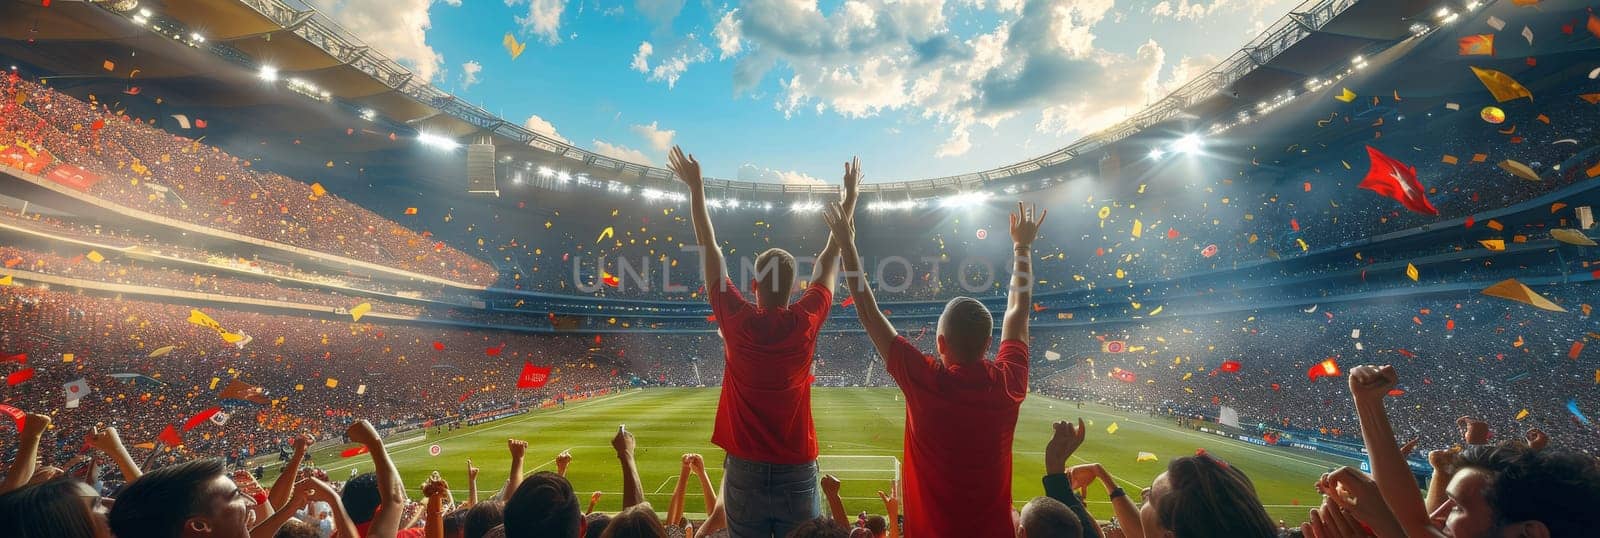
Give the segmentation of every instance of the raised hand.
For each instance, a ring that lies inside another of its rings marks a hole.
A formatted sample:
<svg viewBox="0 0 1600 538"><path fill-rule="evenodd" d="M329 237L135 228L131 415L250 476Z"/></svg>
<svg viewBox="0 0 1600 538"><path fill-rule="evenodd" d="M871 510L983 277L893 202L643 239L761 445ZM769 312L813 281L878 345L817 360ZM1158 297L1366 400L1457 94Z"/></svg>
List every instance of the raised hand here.
<svg viewBox="0 0 1600 538"><path fill-rule="evenodd" d="M467 467L467 474L469 481L475 481L479 473L480 469L474 466L472 461L469 457L466 461Z"/></svg>
<svg viewBox="0 0 1600 538"><path fill-rule="evenodd" d="M88 443L93 447L104 452L109 453L121 446L121 441L117 430L113 427L100 428L96 426L88 438Z"/></svg>
<svg viewBox="0 0 1600 538"><path fill-rule="evenodd" d="M425 483L422 489L423 495L428 498L441 498L445 496L448 491L448 484L443 478L431 479Z"/></svg>
<svg viewBox="0 0 1600 538"><path fill-rule="evenodd" d="M859 182L862 177L860 167L860 162L859 157L855 157L850 161L845 163L843 181L846 196L858 192Z"/></svg>
<svg viewBox="0 0 1600 538"><path fill-rule="evenodd" d="M1071 467L1067 472L1069 476L1071 485L1071 489L1078 490L1086 488L1096 480L1100 475L1099 463L1091 463L1089 464L1083 464Z"/></svg>
<svg viewBox="0 0 1600 538"><path fill-rule="evenodd" d="M1405 457L1408 456L1416 450L1416 446L1420 439L1421 438L1414 438L1400 447L1401 456Z"/></svg>
<svg viewBox="0 0 1600 538"><path fill-rule="evenodd" d="M685 154L679 146L675 146L669 151L668 162L669 169L690 189L699 190L703 188L703 180L701 176L700 165L696 159L690 154Z"/></svg>
<svg viewBox="0 0 1600 538"><path fill-rule="evenodd" d="M594 491L591 496L587 509L585 512L586 515L593 513L594 510L597 504L603 496L603 491Z"/></svg>
<svg viewBox="0 0 1600 538"><path fill-rule="evenodd" d="M1355 399L1381 402L1388 392L1395 387L1398 382L1398 375L1393 366L1389 365L1380 366L1364 365L1353 368L1349 373L1349 386Z"/></svg>
<svg viewBox="0 0 1600 538"><path fill-rule="evenodd" d="M691 468L691 472L699 476L705 476L705 466L703 457L699 454L693 453L688 455Z"/></svg>
<svg viewBox="0 0 1600 538"><path fill-rule="evenodd" d="M632 434L625 429L625 426L619 426L618 432L614 437L612 441L612 445L620 457L625 455L632 456L636 447L636 442Z"/></svg>
<svg viewBox="0 0 1600 538"><path fill-rule="evenodd" d="M573 458L569 451L563 451L557 455L554 461L557 467L557 473L562 476L565 476L567 469Z"/></svg>
<svg viewBox="0 0 1600 538"><path fill-rule="evenodd" d="M314 444L314 440L309 433L301 433L291 438L291 446L296 450L307 450Z"/></svg>
<svg viewBox="0 0 1600 538"><path fill-rule="evenodd" d="M1433 450L1428 453L1428 459L1430 464L1435 470L1443 472L1450 472L1454 465L1457 453L1451 450Z"/></svg>
<svg viewBox="0 0 1600 538"><path fill-rule="evenodd" d="M1325 499L1320 507L1309 512L1307 522L1302 524L1302 533L1308 538L1361 538L1369 536L1354 517L1328 499Z"/></svg>
<svg viewBox="0 0 1600 538"><path fill-rule="evenodd" d="M1046 446L1044 454L1045 460L1046 474L1060 474L1066 472L1066 463L1070 457L1083 443L1086 437L1086 429L1081 416L1076 425L1066 421L1058 421L1053 424L1054 434Z"/></svg>
<svg viewBox="0 0 1600 538"><path fill-rule="evenodd" d="M43 466L36 469L29 481L28 485L34 485L49 481L59 477L65 474L64 470L58 467L52 466Z"/></svg>
<svg viewBox="0 0 1600 538"><path fill-rule="evenodd" d="M1487 423L1469 416L1462 416L1456 420L1457 425L1463 436L1463 442L1470 445L1477 444L1486 444L1488 441L1489 431Z"/></svg>
<svg viewBox="0 0 1600 538"><path fill-rule="evenodd" d="M1338 525L1339 521L1333 517L1342 514L1365 523L1375 529L1399 529L1399 524L1393 513L1385 503L1376 481L1370 476L1350 467L1343 467L1323 475L1315 485L1335 507L1339 512L1326 513L1320 514L1326 523ZM1333 536L1367 536L1359 525L1350 526L1356 534L1338 534Z"/></svg>
<svg viewBox="0 0 1600 538"><path fill-rule="evenodd" d="M32 413L27 413L24 426L21 431L21 437L34 438L41 436L44 431L51 425L52 419L47 415Z"/></svg>
<svg viewBox="0 0 1600 538"><path fill-rule="evenodd" d="M381 445L381 440L375 428L367 421L363 419L356 421L349 426L346 433L353 442L369 446L376 444Z"/></svg>
<svg viewBox="0 0 1600 538"><path fill-rule="evenodd" d="M1010 215L1010 233L1015 245L1030 245L1035 240L1048 212L1047 210L1038 214L1035 221L1036 205L1030 205L1025 208L1023 202L1018 201L1018 211Z"/></svg>
<svg viewBox="0 0 1600 538"><path fill-rule="evenodd" d="M512 458L519 461L523 459L524 457L528 442L514 439L508 439L508 449Z"/></svg>
<svg viewBox="0 0 1600 538"><path fill-rule="evenodd" d="M835 239L842 243L853 244L854 238L853 216L848 214L840 203L834 202L823 210L823 217Z"/></svg>
<svg viewBox="0 0 1600 538"><path fill-rule="evenodd" d="M835 476L830 474L822 477L820 482L820 486L824 494L831 496L838 496L842 482Z"/></svg>
<svg viewBox="0 0 1600 538"><path fill-rule="evenodd" d="M887 493L881 490L877 492L885 507L887 514L899 514L899 502L894 493L895 488L896 490L897 481L892 482L891 491Z"/></svg>

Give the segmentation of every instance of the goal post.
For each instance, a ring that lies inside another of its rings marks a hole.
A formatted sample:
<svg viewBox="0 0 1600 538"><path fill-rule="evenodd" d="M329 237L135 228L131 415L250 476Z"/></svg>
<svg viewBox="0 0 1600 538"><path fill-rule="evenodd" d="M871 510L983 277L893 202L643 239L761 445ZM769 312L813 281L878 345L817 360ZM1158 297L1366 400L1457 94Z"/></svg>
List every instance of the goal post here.
<svg viewBox="0 0 1600 538"><path fill-rule="evenodd" d="M879 455L840 455L820 454L817 460L819 472L825 475L831 474L839 478L849 490L857 492L893 491L897 499L903 499L902 463L897 456Z"/></svg>

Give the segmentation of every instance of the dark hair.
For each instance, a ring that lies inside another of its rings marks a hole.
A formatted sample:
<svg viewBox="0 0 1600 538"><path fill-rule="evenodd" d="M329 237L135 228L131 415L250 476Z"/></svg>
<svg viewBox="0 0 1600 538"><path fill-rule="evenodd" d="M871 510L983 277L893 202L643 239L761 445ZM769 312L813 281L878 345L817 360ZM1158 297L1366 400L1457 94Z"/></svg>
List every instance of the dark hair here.
<svg viewBox="0 0 1600 538"><path fill-rule="evenodd" d="M0 535L16 538L91 538L95 537L94 516L81 496L81 491L89 487L69 478L59 478L50 481L16 490L0 496L0 514L7 514L0 518Z"/></svg>
<svg viewBox="0 0 1600 538"><path fill-rule="evenodd" d="M947 355L959 360L981 360L986 352L993 329L993 316L982 303L970 297L955 297L948 302L939 320L938 333L946 336Z"/></svg>
<svg viewBox="0 0 1600 538"><path fill-rule="evenodd" d="M465 531L467 517L470 508L464 509L457 509L443 515L443 520L444 532L447 537L454 536L463 536Z"/></svg>
<svg viewBox="0 0 1600 538"><path fill-rule="evenodd" d="M887 531L886 519L882 516L876 515L867 516L865 527L875 536L883 536Z"/></svg>
<svg viewBox="0 0 1600 538"><path fill-rule="evenodd" d="M318 538L320 534L317 526L301 521L297 519L291 518L284 523L274 534L274 538Z"/></svg>
<svg viewBox="0 0 1600 538"><path fill-rule="evenodd" d="M375 515L377 509L381 503L381 497L375 473L364 473L350 479L344 486L340 494L341 503L347 515L355 524L360 525L369 522Z"/></svg>
<svg viewBox="0 0 1600 538"><path fill-rule="evenodd" d="M588 537L598 537L602 535L612 519L606 514L596 512L590 514L585 517L584 530L583 536Z"/></svg>
<svg viewBox="0 0 1600 538"><path fill-rule="evenodd" d="M1600 465L1593 458L1573 451L1552 448L1534 450L1515 440L1496 444L1469 446L1457 456L1456 469L1476 468L1488 474L1490 479L1483 494L1494 513L1497 527L1527 521L1538 521L1544 524L1552 537L1581 536L1600 528L1600 513L1593 508L1600 504Z"/></svg>
<svg viewBox="0 0 1600 538"><path fill-rule="evenodd" d="M1261 504L1250 479L1237 468L1207 454L1178 458L1170 462L1167 469L1170 491L1159 498L1156 508L1160 524L1179 538L1235 537L1240 538L1275 538L1278 530Z"/></svg>
<svg viewBox="0 0 1600 538"><path fill-rule="evenodd" d="M485 501L474 505L465 513L464 538L481 538L493 528L502 524L504 519L504 503L497 501Z"/></svg>
<svg viewBox="0 0 1600 538"><path fill-rule="evenodd" d="M664 538L668 537L668 531L661 523L659 517L648 502L628 507L611 518L600 538Z"/></svg>
<svg viewBox="0 0 1600 538"><path fill-rule="evenodd" d="M849 538L849 530L839 525L831 518L819 517L801 523L787 534L785 538Z"/></svg>
<svg viewBox="0 0 1600 538"><path fill-rule="evenodd" d="M187 462L155 470L145 474L125 487L121 492L109 515L109 527L118 538L174 538L179 536L185 521L191 516L206 510L205 489L208 483L225 474L227 469L221 459L213 458Z"/></svg>
<svg viewBox="0 0 1600 538"><path fill-rule="evenodd" d="M570 483L563 477L550 471L541 471L524 480L504 505L504 527L507 538L579 538L583 518L577 497Z"/></svg>
<svg viewBox="0 0 1600 538"><path fill-rule="evenodd" d="M1049 497L1035 497L1024 506L1021 511L1020 526L1026 529L1029 538L1083 538L1082 525L1076 514L1062 502Z"/></svg>

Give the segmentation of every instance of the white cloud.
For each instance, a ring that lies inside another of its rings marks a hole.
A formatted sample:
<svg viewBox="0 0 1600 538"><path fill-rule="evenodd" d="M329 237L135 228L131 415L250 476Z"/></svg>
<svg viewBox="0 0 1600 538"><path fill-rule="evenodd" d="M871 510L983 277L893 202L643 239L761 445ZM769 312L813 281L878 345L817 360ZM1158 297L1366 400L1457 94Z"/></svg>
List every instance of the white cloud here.
<svg viewBox="0 0 1600 538"><path fill-rule="evenodd" d="M650 42L646 41L640 44L630 63L630 68L641 73L646 73L650 69L648 63L649 58L653 53L653 46Z"/></svg>
<svg viewBox="0 0 1600 538"><path fill-rule="evenodd" d="M1094 28L1113 14L1114 0L1004 0L990 4L1003 14L991 29L965 37L954 35L944 15L944 0L848 0L826 14L812 0L750 0L722 17L713 33L724 56L736 56L733 75L735 92L744 92L755 86L771 71L787 74L780 80L776 107L787 114L815 110L857 119L899 109L923 117L949 130L945 141L934 150L939 157L959 156L973 150L972 128L981 125L996 129L1005 120L1024 115L1038 132L1055 136L1082 135L1120 120L1210 66L1200 66L1207 58L1196 58L1174 67L1168 80L1160 77L1166 62L1165 52L1152 40L1130 55L1097 47ZM1220 0L1259 3L1274 0Z"/></svg>
<svg viewBox="0 0 1600 538"><path fill-rule="evenodd" d="M463 92L479 81L478 75L482 70L482 65L474 60L466 62L461 65L462 72L461 87L460 87Z"/></svg>
<svg viewBox="0 0 1600 538"><path fill-rule="evenodd" d="M440 0L444 3L452 7L460 7L462 4L462 0Z"/></svg>
<svg viewBox="0 0 1600 538"><path fill-rule="evenodd" d="M570 144L570 141L558 133L555 127L552 123L538 115L534 114L529 116L524 122L523 126L530 130L544 135L557 140L561 142Z"/></svg>
<svg viewBox="0 0 1600 538"><path fill-rule="evenodd" d="M723 15L711 33L716 40L720 54L719 59L727 59L739 53L742 49L739 20L735 17L739 9L735 9Z"/></svg>
<svg viewBox="0 0 1600 538"><path fill-rule="evenodd" d="M631 126L631 130L645 140L651 149L664 154L672 147L676 132L675 130L670 130L660 129L657 122L652 122L648 125L635 125Z"/></svg>
<svg viewBox="0 0 1600 538"><path fill-rule="evenodd" d="M827 185L825 181L798 171L779 170L757 166L746 162L738 168L736 179L742 181L805 185Z"/></svg>
<svg viewBox="0 0 1600 538"><path fill-rule="evenodd" d="M310 0L313 6L377 50L410 68L417 77L424 81L432 81L445 59L426 42L426 34L431 25L429 9L434 0Z"/></svg>
<svg viewBox="0 0 1600 538"><path fill-rule="evenodd" d="M513 7L522 4L528 4L528 14L524 16L519 15L515 17L515 22L522 27L525 33L538 36L547 44L555 44L561 41L560 29L561 23L561 17L565 9L566 0L505 0L506 5Z"/></svg>
<svg viewBox="0 0 1600 538"><path fill-rule="evenodd" d="M670 47L670 52L664 53L654 67L650 65L650 59L655 51L654 45L647 41L640 44L630 62L630 68L641 73L648 73L648 79L653 82L666 82L669 88L674 88L676 83L691 65L710 60L710 50L700 43L694 34L689 34Z"/></svg>
<svg viewBox="0 0 1600 538"><path fill-rule="evenodd" d="M1169 17L1176 20L1187 20L1192 21L1202 19L1226 11L1250 11L1252 17L1259 17L1265 9L1282 0L1214 0L1207 2L1200 0L1179 0L1175 2L1168 0L1164 0L1149 8L1149 14L1159 17Z"/></svg>
<svg viewBox="0 0 1600 538"><path fill-rule="evenodd" d="M594 152L611 158L622 160L639 164L653 165L656 163L642 152L636 149L620 145L612 144L603 140L595 139L591 146Z"/></svg>

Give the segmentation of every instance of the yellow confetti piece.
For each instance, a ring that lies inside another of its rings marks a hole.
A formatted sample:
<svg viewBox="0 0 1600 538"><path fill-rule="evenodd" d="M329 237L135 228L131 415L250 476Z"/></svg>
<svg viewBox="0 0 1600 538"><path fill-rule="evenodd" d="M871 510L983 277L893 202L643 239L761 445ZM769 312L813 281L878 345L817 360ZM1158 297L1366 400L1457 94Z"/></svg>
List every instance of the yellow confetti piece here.
<svg viewBox="0 0 1600 538"><path fill-rule="evenodd" d="M363 316L372 310L371 304L364 302L349 310L353 322L359 322L362 316Z"/></svg>
<svg viewBox="0 0 1600 538"><path fill-rule="evenodd" d="M1120 429L1117 423L1115 421L1107 427L1107 434L1114 434Z"/></svg>
<svg viewBox="0 0 1600 538"><path fill-rule="evenodd" d="M1159 306L1149 312L1148 316L1153 316L1158 315L1164 308L1164 304L1163 306Z"/></svg>
<svg viewBox="0 0 1600 538"><path fill-rule="evenodd" d="M1480 240L1479 243L1489 250L1494 251L1503 251L1505 248L1505 242L1501 239L1494 239L1492 240Z"/></svg>
<svg viewBox="0 0 1600 538"><path fill-rule="evenodd" d="M609 226L604 228L596 239L596 244L608 238L614 238L614 227Z"/></svg>
<svg viewBox="0 0 1600 538"><path fill-rule="evenodd" d="M1418 281L1419 277L1419 272L1417 268L1412 264L1408 263L1405 274L1413 281Z"/></svg>
<svg viewBox="0 0 1600 538"><path fill-rule="evenodd" d="M1527 417L1530 413L1529 409L1524 408L1517 413L1514 419L1520 421Z"/></svg>
<svg viewBox="0 0 1600 538"><path fill-rule="evenodd" d="M1131 234L1134 239L1139 239L1142 235L1142 222L1138 219L1134 219Z"/></svg>
<svg viewBox="0 0 1600 538"><path fill-rule="evenodd" d="M339 382L336 378L327 378L325 384L326 387L331 389L337 387Z"/></svg>
<svg viewBox="0 0 1600 538"><path fill-rule="evenodd" d="M1487 227L1493 230L1500 231L1504 231L1504 225L1500 223L1496 220L1491 220L1484 224Z"/></svg>
<svg viewBox="0 0 1600 538"><path fill-rule="evenodd" d="M92 249L86 256L89 260L95 263L100 263L105 260L104 256Z"/></svg>
<svg viewBox="0 0 1600 538"><path fill-rule="evenodd" d="M1352 103L1358 96L1357 94L1348 88L1343 88L1340 95L1335 96L1335 99L1345 103Z"/></svg>
<svg viewBox="0 0 1600 538"><path fill-rule="evenodd" d="M1100 220L1104 220L1109 217L1111 210L1109 206L1104 206L1099 209L1097 214Z"/></svg>

